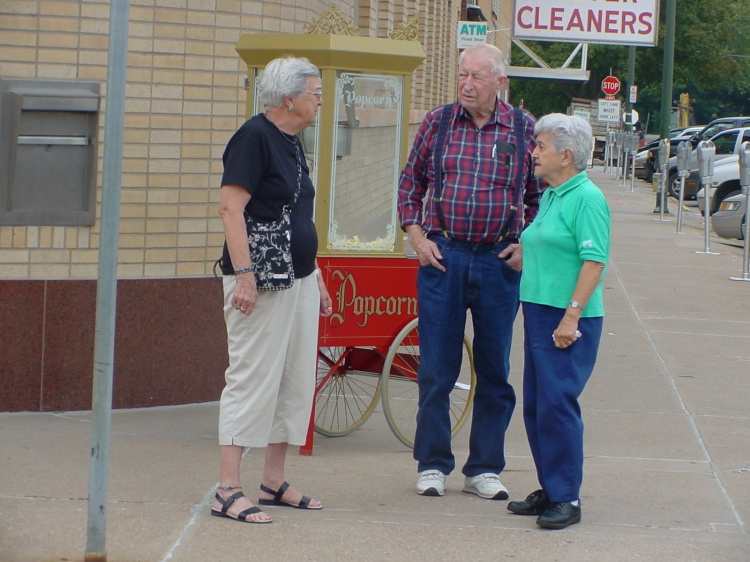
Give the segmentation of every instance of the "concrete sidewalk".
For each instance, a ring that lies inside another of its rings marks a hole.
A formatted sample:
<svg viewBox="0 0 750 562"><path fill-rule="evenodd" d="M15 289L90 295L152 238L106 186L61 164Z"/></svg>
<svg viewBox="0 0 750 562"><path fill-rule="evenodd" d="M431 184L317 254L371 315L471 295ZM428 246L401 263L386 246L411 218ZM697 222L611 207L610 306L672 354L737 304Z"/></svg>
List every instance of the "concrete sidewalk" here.
<svg viewBox="0 0 750 562"><path fill-rule="evenodd" d="M693 210L683 235L674 234L674 223L658 223L651 213L655 198L649 187L638 181L634 194L597 170L591 176L606 191L614 219L613 259L606 284L607 317L598 365L583 399L586 428L586 473L582 495L583 523L557 532L537 530L534 519L510 515L504 502L491 502L461 493L462 477L458 470L450 477L445 498L423 498L414 494L415 466L410 454L390 432L380 409L354 434L340 439L317 438L314 457L289 456L288 477L299 488L322 499L326 507L322 513L277 509L271 526L244 525L208 516L208 506L217 477L217 404L114 412L107 551L111 562L277 561L362 561L523 560L748 562L750 552L750 285L727 280L740 272L741 249L717 243L720 257L695 254L702 246L700 219ZM0 414L0 562L82 561L85 542L90 417L88 413ZM502 478L516 499L537 487L521 417L521 329L514 341L512 381L520 397L507 440L508 466ZM243 480L249 496L259 481L262 455L252 451L243 464ZM458 467L466 457L469 432L465 428L454 442Z"/></svg>

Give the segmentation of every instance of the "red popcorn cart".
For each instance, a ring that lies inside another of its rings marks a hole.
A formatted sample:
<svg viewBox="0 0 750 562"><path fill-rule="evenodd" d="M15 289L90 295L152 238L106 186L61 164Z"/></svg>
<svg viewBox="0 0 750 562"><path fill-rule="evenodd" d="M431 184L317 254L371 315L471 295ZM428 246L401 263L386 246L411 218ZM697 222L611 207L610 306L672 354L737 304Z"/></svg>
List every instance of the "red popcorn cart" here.
<svg viewBox="0 0 750 562"><path fill-rule="evenodd" d="M237 49L249 68L248 110L254 114L261 110L257 101L257 80L268 60L291 53L308 58L322 70L323 103L315 124L302 132L301 139L316 191L315 218L319 241L318 264L333 302L333 315L320 320L315 398L307 444L300 449L304 455L312 452L314 431L328 437L347 436L363 424L380 406L395 436L407 447L413 446L418 398L417 376L420 360L416 289L418 261L408 255L396 211L398 177L408 155L412 72L425 58L418 41L320 34L254 34L241 36ZM451 394L450 410L454 433L458 431L470 415L475 383L470 340L465 339L461 374Z"/></svg>

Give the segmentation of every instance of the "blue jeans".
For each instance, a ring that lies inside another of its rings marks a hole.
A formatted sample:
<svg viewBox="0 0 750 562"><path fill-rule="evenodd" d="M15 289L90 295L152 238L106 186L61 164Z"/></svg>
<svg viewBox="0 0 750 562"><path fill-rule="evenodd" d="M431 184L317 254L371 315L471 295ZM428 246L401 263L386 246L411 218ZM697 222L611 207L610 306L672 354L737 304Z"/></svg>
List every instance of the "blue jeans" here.
<svg viewBox="0 0 750 562"><path fill-rule="evenodd" d="M517 313L520 274L496 256L508 243L479 245L434 236L443 258L442 263L448 271L443 272L431 266L421 266L418 276L419 331L421 362L418 375L419 403L414 449L419 471L436 469L448 475L456 465L451 449L451 428L449 412L449 395L459 375L467 308L471 310L474 330L473 352L477 381L473 410L469 456L463 468L466 477L488 472L500 473L505 466L504 438L515 404L515 392L508 382L510 349L514 319Z"/></svg>
<svg viewBox="0 0 750 562"><path fill-rule="evenodd" d="M525 426L539 482L552 502L574 501L578 499L583 476L583 422L578 400L592 372L596 359L603 323L602 317L580 318L578 326L583 336L567 349L555 348L551 335L566 311L560 308L524 302L524 379L523 383L524 401L523 405Z"/></svg>

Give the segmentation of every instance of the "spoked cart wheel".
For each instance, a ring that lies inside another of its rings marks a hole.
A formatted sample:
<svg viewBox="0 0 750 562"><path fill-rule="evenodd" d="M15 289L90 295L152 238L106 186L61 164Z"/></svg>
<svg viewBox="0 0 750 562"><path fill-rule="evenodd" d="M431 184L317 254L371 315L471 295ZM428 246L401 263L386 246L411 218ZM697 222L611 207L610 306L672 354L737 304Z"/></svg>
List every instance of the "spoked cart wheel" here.
<svg viewBox="0 0 750 562"><path fill-rule="evenodd" d="M420 360L418 321L415 317L397 335L388 350L380 379L380 388L384 413L391 429L398 439L409 448L413 448L416 425L416 418L418 402L418 391L417 376ZM452 436L457 433L469 417L476 387L476 377L470 343L465 336L463 355L460 374L450 395L450 415Z"/></svg>
<svg viewBox="0 0 750 562"><path fill-rule="evenodd" d="M337 437L347 435L363 424L373 412L380 396L379 381L382 363L382 357L375 349L350 347L320 347L318 353L315 417L315 430L326 437Z"/></svg>

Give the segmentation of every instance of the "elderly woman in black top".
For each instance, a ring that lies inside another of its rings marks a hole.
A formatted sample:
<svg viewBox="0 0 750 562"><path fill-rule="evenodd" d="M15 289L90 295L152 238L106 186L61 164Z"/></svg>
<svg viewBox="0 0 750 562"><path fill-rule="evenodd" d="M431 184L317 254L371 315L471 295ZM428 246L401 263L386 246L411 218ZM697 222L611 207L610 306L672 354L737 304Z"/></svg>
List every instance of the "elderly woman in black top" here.
<svg viewBox="0 0 750 562"><path fill-rule="evenodd" d="M219 440L221 453L219 486L211 510L213 515L250 523L271 523L270 516L252 503L241 491L240 464L244 448L266 448L265 461L258 502L262 505L281 505L305 509L321 509L321 503L302 494L285 481L284 468L287 446L304 444L311 410L315 381L318 315L331 313L331 301L316 265L317 239L313 220L314 189L297 135L314 121L321 102L321 82L319 70L306 59L288 57L273 60L266 66L260 81L261 98L266 110L250 119L232 136L225 150L219 212L224 225L226 240L222 262L225 322L227 327L229 364L225 374L226 384L220 399ZM258 290L251 263L245 215L261 221L278 219L284 205L294 205L291 214L291 251L295 281L291 288L274 292Z"/></svg>

